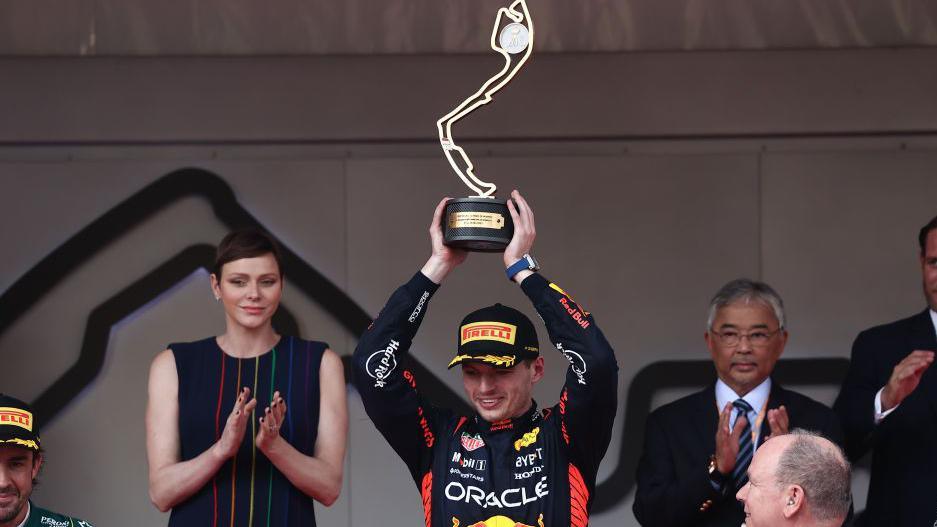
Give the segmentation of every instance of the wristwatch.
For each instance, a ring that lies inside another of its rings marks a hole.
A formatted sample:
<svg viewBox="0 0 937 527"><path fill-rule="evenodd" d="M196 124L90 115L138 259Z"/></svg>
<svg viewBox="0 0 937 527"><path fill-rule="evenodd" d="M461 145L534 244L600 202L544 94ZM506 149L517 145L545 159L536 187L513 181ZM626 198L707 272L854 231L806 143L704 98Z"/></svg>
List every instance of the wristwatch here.
<svg viewBox="0 0 937 527"><path fill-rule="evenodd" d="M537 261L529 254L524 254L521 259L514 263L506 269L506 274L509 281L518 273L523 270L530 270L535 272L540 270L540 267Z"/></svg>
<svg viewBox="0 0 937 527"><path fill-rule="evenodd" d="M728 478L727 476L719 471L715 455L711 455L709 459L708 470L709 478L712 483L719 488L722 489Z"/></svg>

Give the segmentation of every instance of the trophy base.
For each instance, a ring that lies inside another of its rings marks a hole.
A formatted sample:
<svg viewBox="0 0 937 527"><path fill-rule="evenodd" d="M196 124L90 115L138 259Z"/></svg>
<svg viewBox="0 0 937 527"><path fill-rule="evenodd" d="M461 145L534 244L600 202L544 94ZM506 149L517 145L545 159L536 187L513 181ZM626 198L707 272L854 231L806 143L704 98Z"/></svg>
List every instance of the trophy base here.
<svg viewBox="0 0 937 527"><path fill-rule="evenodd" d="M508 209L506 200L487 198L457 198L447 202L442 220L442 227L445 245L475 252L503 252L513 237L514 225Z"/></svg>

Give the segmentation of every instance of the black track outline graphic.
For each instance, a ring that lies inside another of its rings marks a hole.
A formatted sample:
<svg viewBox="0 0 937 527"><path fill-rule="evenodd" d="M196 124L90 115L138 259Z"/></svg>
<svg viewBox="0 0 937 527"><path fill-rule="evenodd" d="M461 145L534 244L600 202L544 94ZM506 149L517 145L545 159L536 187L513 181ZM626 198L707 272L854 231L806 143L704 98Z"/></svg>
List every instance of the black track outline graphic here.
<svg viewBox="0 0 937 527"><path fill-rule="evenodd" d="M209 202L218 220L230 229L249 227L264 228L258 220L239 204L230 186L216 174L201 168L191 167L176 170L156 180L103 214L41 260L0 295L0 335L7 331L22 314L26 312L72 272L118 238L169 205L185 197L200 197ZM208 244L194 244L184 249L89 312L78 360L32 402L40 427L55 418L80 392L91 384L102 368L112 327L199 269L210 269L215 248ZM620 503L634 486L635 472L642 446L645 425L654 392L659 389L701 387L700 380L713 377L711 361L662 361L646 366L635 375L629 387L622 419L623 430L618 462L609 477L597 487L593 512L602 512ZM328 310L335 320L352 335L360 335L371 322L370 316L345 293L278 239L282 248L284 273L297 289ZM774 377L784 385L813 384L840 384L848 364L847 359L798 359L778 362ZM421 391L437 404L465 413L472 411L464 400L417 360L411 357L408 366L421 381ZM300 335L295 318L283 304L273 320L276 327L284 333ZM342 356L347 380L351 378L349 355Z"/></svg>
<svg viewBox="0 0 937 527"><path fill-rule="evenodd" d="M191 167L176 170L156 180L106 212L50 253L0 295L0 334L4 333L16 320L72 272L122 235L176 201L193 196L205 199L220 222L230 229L249 227L264 228L258 220L239 204L230 186L218 176L204 169ZM52 419L97 376L103 365L111 327L186 277L198 268L210 269L215 248L208 244L191 246L93 309L89 315L77 361L32 402L39 425L43 425ZM338 323L353 335L360 335L371 322L370 316L344 292L277 239L282 249L284 273L293 286L328 311ZM421 390L433 400L462 411L469 411L468 405L442 381L415 359L406 364L421 381ZM287 309L273 320L281 329L296 332L298 325ZM350 379L350 356L343 356L346 378Z"/></svg>

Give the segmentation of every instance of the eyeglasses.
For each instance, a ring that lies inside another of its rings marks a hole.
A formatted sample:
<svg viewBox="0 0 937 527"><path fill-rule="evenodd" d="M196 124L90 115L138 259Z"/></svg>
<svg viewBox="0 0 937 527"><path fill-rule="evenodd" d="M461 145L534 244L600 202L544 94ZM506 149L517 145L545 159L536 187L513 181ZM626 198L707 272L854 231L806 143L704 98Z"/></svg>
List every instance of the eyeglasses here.
<svg viewBox="0 0 937 527"><path fill-rule="evenodd" d="M747 338L752 346L758 347L765 346L773 336L780 332L784 328L780 327L772 332L764 331L754 331L746 334L735 330L730 329L722 332L711 330L711 333L717 336L722 344L728 347L734 347L739 345L743 338Z"/></svg>

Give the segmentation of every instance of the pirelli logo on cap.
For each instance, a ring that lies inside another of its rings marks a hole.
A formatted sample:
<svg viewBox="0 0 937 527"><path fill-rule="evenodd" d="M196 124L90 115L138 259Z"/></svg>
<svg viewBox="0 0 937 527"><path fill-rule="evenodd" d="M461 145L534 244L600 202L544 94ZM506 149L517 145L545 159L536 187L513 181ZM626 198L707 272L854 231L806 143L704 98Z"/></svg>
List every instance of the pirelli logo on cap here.
<svg viewBox="0 0 937 527"><path fill-rule="evenodd" d="M32 413L17 408L7 407L0 407L0 426L5 425L9 425L18 426L28 431L32 432L33 428L33 418Z"/></svg>
<svg viewBox="0 0 937 527"><path fill-rule="evenodd" d="M496 341L505 343L511 345L515 344L516 332L516 325L496 322L475 322L461 326L461 346L469 342L481 340Z"/></svg>

